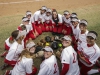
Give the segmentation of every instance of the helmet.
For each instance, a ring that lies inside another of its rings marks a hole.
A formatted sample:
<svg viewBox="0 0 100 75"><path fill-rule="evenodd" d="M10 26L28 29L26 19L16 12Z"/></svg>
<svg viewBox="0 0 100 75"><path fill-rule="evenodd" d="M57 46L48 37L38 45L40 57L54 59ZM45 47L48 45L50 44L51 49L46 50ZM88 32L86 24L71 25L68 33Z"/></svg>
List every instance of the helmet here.
<svg viewBox="0 0 100 75"><path fill-rule="evenodd" d="M58 49L58 42L55 41L51 43L51 48L54 49Z"/></svg>
<svg viewBox="0 0 100 75"><path fill-rule="evenodd" d="M50 42L51 41L51 37L50 36L46 36L45 38L46 42Z"/></svg>
<svg viewBox="0 0 100 75"><path fill-rule="evenodd" d="M36 53L41 50L42 50L43 47L41 46L36 46L36 48L35 53Z"/></svg>

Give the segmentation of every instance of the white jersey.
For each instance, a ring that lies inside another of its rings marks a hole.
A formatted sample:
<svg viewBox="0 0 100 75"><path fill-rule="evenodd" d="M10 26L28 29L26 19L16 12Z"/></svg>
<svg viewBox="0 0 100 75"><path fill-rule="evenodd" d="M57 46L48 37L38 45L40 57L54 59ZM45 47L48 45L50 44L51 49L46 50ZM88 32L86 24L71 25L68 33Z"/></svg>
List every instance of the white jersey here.
<svg viewBox="0 0 100 75"><path fill-rule="evenodd" d="M64 22L62 20L62 15L60 14L58 14L59 23L60 23ZM54 23L53 19L52 22L53 23Z"/></svg>
<svg viewBox="0 0 100 75"><path fill-rule="evenodd" d="M6 39L5 42L7 45L7 46L11 47L12 43L9 42L10 37Z"/></svg>
<svg viewBox="0 0 100 75"><path fill-rule="evenodd" d="M46 59L41 63L40 68L38 75L59 75L59 73L57 61L55 56L53 54L52 56L47 59Z"/></svg>
<svg viewBox="0 0 100 75"><path fill-rule="evenodd" d="M44 18L44 22L48 24L48 22L49 24L51 20L52 22L52 16L50 15L51 16L46 16L45 14Z"/></svg>
<svg viewBox="0 0 100 75"><path fill-rule="evenodd" d="M73 32L75 39L77 40L79 36L80 29L79 28L79 23L75 29L73 25L71 25Z"/></svg>
<svg viewBox="0 0 100 75"><path fill-rule="evenodd" d="M32 23L36 21L38 21L38 24L40 24L40 22L44 22L44 17L46 14L45 13L43 14L42 15L40 11L36 11L32 17L33 19Z"/></svg>
<svg viewBox="0 0 100 75"><path fill-rule="evenodd" d="M89 65L82 60L80 59L81 62L85 65L89 67L94 65L95 64L97 59L99 58L100 54L100 49L97 45L96 42L92 47L88 47L87 44L88 43L81 43L81 46L79 51L81 51L84 55L84 57L88 58L91 63L93 64Z"/></svg>
<svg viewBox="0 0 100 75"><path fill-rule="evenodd" d="M71 47L73 46L69 46L69 47L64 48L61 54L61 63L63 64L64 63L69 64L69 69L67 73L65 74L68 75L79 75L80 73L79 66L78 65L77 54L73 48ZM63 66L62 67L63 69Z"/></svg>
<svg viewBox="0 0 100 75"><path fill-rule="evenodd" d="M69 18L70 19L66 19L66 16L65 18L64 14L62 18L64 23L71 25L71 19Z"/></svg>
<svg viewBox="0 0 100 75"><path fill-rule="evenodd" d="M79 35L78 40L78 46L77 44L79 50L80 45L82 42L87 43L86 39L88 32L88 30L85 30L87 31L83 34L82 35L80 30L78 37Z"/></svg>
<svg viewBox="0 0 100 75"><path fill-rule="evenodd" d="M26 75L26 73L29 74L33 73L32 72L32 68L33 62L32 58L21 57L23 58L18 60L18 61L11 72L11 75Z"/></svg>
<svg viewBox="0 0 100 75"><path fill-rule="evenodd" d="M6 59L10 61L13 61L11 60L16 61L17 61L21 52L23 51L24 47L24 42L22 40L22 44L19 44L15 41L11 46L7 55L6 54Z"/></svg>

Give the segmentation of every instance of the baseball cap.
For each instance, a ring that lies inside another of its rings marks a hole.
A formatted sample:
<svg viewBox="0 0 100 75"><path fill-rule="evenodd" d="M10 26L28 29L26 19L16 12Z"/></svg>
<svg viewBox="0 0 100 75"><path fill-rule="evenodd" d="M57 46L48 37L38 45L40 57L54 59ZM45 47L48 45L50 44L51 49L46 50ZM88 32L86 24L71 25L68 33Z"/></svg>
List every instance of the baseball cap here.
<svg viewBox="0 0 100 75"><path fill-rule="evenodd" d="M64 10L64 14L68 15L69 13L70 12L66 10L65 12Z"/></svg>
<svg viewBox="0 0 100 75"><path fill-rule="evenodd" d="M79 21L77 17L74 17L70 20L74 22Z"/></svg>
<svg viewBox="0 0 100 75"><path fill-rule="evenodd" d="M73 17L77 17L77 14L76 13L72 13L71 15L72 19Z"/></svg>
<svg viewBox="0 0 100 75"><path fill-rule="evenodd" d="M33 14L29 11L30 12L26 12L26 15L31 15Z"/></svg>
<svg viewBox="0 0 100 75"><path fill-rule="evenodd" d="M82 23L86 25L89 23L85 20L83 18L80 22L80 25Z"/></svg>
<svg viewBox="0 0 100 75"><path fill-rule="evenodd" d="M42 10L47 10L47 7L46 6L42 6L41 9Z"/></svg>
<svg viewBox="0 0 100 75"><path fill-rule="evenodd" d="M30 20L26 17L25 16L22 20L23 22L28 21Z"/></svg>
<svg viewBox="0 0 100 75"><path fill-rule="evenodd" d="M37 45L32 41L30 42L26 45L26 48L30 48L29 49L34 46Z"/></svg>
<svg viewBox="0 0 100 75"><path fill-rule="evenodd" d="M97 37L96 34L95 34L91 32L90 32L86 35L92 37L94 39L98 38Z"/></svg>
<svg viewBox="0 0 100 75"><path fill-rule="evenodd" d="M51 9L48 8L46 12L48 12L52 13Z"/></svg>
<svg viewBox="0 0 100 75"><path fill-rule="evenodd" d="M46 51L51 51L53 54L53 49L51 47L47 46L44 48L42 49Z"/></svg>
<svg viewBox="0 0 100 75"><path fill-rule="evenodd" d="M71 41L73 40L68 36L67 35L61 38L63 39Z"/></svg>

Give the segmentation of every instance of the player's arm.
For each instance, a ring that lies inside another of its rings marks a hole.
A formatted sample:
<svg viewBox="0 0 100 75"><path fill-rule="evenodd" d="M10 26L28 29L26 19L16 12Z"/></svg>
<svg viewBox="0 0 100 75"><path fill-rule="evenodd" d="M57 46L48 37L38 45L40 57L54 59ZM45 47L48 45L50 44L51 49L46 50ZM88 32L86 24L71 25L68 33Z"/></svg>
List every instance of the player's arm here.
<svg viewBox="0 0 100 75"><path fill-rule="evenodd" d="M89 65L93 64L89 61L89 59L85 57L83 53L80 51L78 51L79 58L81 59Z"/></svg>
<svg viewBox="0 0 100 75"><path fill-rule="evenodd" d="M69 64L63 63L63 67L61 72L60 75L64 75L68 72L69 68Z"/></svg>

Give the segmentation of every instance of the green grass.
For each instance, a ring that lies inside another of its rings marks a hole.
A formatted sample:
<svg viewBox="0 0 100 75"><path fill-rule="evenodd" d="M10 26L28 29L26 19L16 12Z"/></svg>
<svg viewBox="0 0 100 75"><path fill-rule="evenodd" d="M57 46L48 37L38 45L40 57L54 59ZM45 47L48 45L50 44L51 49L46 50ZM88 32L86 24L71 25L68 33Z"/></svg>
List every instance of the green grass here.
<svg viewBox="0 0 100 75"><path fill-rule="evenodd" d="M85 7L85 5L83 8L75 9L68 10L71 12L76 12L78 15L79 19L86 19L88 22L88 30L93 30L97 32L99 36L98 35L97 43L100 47L100 38L99 40L100 36L99 33L100 35L100 25L99 27L100 23L100 5L94 5L92 6ZM4 43L5 39L7 39L10 35L13 30L17 29L17 27L21 22L21 18L22 18L24 14L20 14L18 15L6 16L0 17L0 53L4 51ZM52 35L49 33L44 33L36 39L35 42L37 42L42 38L47 35ZM40 63L39 59L36 59L34 62L37 67L39 67L39 63ZM0 58L0 65L4 63L3 62L4 58ZM0 75L4 72L5 71L0 71ZM60 13L64 12L62 11L58 12ZM100 74L94 74L96 75L100 75Z"/></svg>

